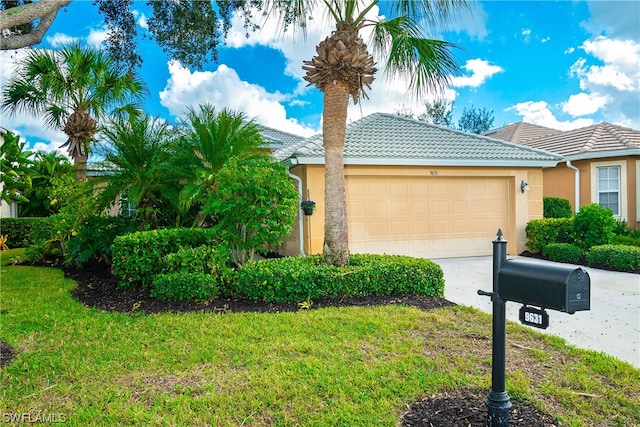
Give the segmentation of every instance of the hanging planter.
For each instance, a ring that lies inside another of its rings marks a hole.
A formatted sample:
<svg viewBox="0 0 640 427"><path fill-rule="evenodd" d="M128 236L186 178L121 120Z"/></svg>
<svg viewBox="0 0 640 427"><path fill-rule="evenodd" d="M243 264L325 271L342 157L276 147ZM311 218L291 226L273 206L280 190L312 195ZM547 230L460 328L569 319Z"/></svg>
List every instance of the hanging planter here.
<svg viewBox="0 0 640 427"><path fill-rule="evenodd" d="M314 201L310 200L305 200L301 201L300 206L302 210L305 215L312 215L316 207L316 203Z"/></svg>

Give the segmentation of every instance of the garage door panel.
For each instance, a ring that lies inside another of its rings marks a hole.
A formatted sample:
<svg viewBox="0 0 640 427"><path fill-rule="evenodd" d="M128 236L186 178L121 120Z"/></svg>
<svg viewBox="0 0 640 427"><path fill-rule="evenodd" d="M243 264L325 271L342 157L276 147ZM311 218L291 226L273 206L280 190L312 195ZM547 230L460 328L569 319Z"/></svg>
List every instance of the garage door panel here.
<svg viewBox="0 0 640 427"><path fill-rule="evenodd" d="M371 216L383 218L387 217L389 213L387 208L389 204L383 200L381 201L369 201L366 205L367 210L366 214Z"/></svg>
<svg viewBox="0 0 640 427"><path fill-rule="evenodd" d="M507 178L439 177L381 177L351 176L347 179L347 194L349 214L349 229L350 249L354 252L407 254L422 257L491 255L491 241L499 227L504 230L509 224L509 199L508 194L509 182Z"/></svg>

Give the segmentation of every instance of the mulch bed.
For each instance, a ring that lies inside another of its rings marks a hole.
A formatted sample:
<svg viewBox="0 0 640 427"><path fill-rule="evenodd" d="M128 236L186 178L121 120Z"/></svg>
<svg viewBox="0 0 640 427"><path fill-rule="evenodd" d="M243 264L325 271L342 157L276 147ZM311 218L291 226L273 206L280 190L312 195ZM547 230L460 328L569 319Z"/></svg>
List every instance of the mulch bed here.
<svg viewBox="0 0 640 427"><path fill-rule="evenodd" d="M203 311L220 313L233 312L266 312L271 313L300 311L301 307L296 304L266 304L240 300L226 299L216 300L205 303L183 302L163 302L150 297L148 291L140 290L117 290L118 281L106 266L97 264L80 270L67 267L63 268L65 275L79 284L71 293L79 301L88 306L107 311L156 313L169 312L182 313L196 311ZM459 390L455 393L447 393L420 399L407 406L399 424L403 427L485 427L487 420L487 411L485 404L488 391ZM442 298L410 295L406 296L384 296L350 297L313 301L312 309L323 307L362 306L373 306L395 304L409 305L425 310L454 305L456 304ZM530 405L514 401L510 414L510 426L525 427L550 427L558 425L552 417L539 411ZM8 365L16 353L4 341L0 340L0 367Z"/></svg>

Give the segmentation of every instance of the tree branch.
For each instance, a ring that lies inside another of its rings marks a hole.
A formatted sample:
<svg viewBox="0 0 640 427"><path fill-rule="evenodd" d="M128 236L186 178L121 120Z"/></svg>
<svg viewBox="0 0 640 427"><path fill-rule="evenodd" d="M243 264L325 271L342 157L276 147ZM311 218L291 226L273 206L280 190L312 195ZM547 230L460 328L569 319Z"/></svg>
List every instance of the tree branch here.
<svg viewBox="0 0 640 427"><path fill-rule="evenodd" d="M40 43L44 35L50 27L60 9L70 3L73 0L40 0L40 1L8 9L0 12L0 33L4 33L17 26L29 23L40 18L39 24L29 33L25 34L12 34L5 36L0 36L0 50L7 50L16 49Z"/></svg>

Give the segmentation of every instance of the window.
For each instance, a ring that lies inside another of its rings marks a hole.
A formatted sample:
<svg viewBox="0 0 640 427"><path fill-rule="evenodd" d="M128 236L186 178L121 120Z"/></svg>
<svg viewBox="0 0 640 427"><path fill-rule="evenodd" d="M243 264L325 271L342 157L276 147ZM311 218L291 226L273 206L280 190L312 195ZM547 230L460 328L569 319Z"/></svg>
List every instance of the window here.
<svg viewBox="0 0 640 427"><path fill-rule="evenodd" d="M128 191L121 193L119 203L119 214L124 217L133 217L135 214L136 205L132 203L129 203L128 198Z"/></svg>
<svg viewBox="0 0 640 427"><path fill-rule="evenodd" d="M621 175L619 166L607 166L605 167L597 167L597 202L604 207L609 207L612 211L614 216L620 216L620 181Z"/></svg>

